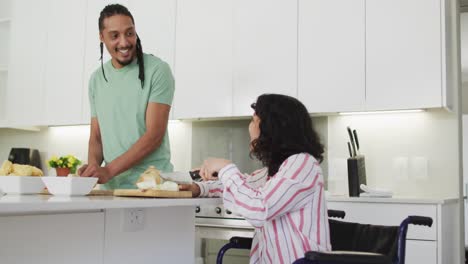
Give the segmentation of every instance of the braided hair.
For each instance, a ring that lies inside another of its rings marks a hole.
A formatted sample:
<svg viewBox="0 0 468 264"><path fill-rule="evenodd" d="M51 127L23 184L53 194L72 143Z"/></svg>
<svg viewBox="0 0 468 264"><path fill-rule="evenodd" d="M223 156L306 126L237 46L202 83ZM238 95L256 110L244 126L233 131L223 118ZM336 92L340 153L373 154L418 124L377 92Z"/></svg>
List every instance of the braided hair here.
<svg viewBox="0 0 468 264"><path fill-rule="evenodd" d="M132 15L128 9L124 6L119 4L109 4L101 11L98 23L100 33L104 28L104 19L111 17L115 15L122 15L127 16L131 18L133 24L135 24L134 19ZM145 76L144 71L144 66L143 53L142 49L141 40L137 34L136 47L136 51L137 63L139 66L139 73L138 77L140 80L143 89ZM104 79L108 81L105 74L103 64L103 41L100 44L100 55L101 67Z"/></svg>

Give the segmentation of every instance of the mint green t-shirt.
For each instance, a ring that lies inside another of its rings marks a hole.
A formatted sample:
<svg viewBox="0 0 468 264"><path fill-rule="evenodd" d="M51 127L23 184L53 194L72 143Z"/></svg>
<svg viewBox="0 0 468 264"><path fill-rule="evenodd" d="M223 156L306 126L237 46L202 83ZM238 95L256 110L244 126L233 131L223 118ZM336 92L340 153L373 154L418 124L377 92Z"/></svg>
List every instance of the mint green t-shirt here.
<svg viewBox="0 0 468 264"><path fill-rule="evenodd" d="M139 66L136 59L131 63L120 69L114 68L110 60L103 65L107 82L104 78L101 68L97 69L91 76L89 84L89 97L92 117L96 117L99 124L102 142L104 161L109 163L127 151L146 131L145 115L148 103L152 102L171 105L174 93L174 80L170 68L167 63L156 57L148 54L144 54L145 79L143 88L139 77ZM169 172L174 169L170 161L170 150L167 130L160 147L135 166L113 178L103 186L105 189L136 188L135 183L142 172L152 165L164 172Z"/></svg>

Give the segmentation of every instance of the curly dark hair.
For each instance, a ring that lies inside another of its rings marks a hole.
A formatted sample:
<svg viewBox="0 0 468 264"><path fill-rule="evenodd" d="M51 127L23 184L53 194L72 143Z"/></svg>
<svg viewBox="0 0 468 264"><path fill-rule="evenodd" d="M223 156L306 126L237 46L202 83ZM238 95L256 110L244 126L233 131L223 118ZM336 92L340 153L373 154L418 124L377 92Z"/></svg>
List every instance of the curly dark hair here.
<svg viewBox="0 0 468 264"><path fill-rule="evenodd" d="M313 126L312 121L305 106L297 99L289 96L277 94L263 94L257 98L257 101L251 105L260 120L260 134L258 138L252 141L251 156L253 155L262 162L262 164L268 168L268 175L272 176L276 174L281 164L291 155L302 153L309 153L319 162L323 161L324 146L320 142L319 137Z"/></svg>

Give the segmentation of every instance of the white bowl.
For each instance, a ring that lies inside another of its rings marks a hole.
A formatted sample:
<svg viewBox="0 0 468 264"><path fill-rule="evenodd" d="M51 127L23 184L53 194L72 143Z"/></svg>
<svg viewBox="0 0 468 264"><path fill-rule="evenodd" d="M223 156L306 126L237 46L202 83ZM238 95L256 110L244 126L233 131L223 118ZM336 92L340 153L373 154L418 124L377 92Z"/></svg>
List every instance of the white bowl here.
<svg viewBox="0 0 468 264"><path fill-rule="evenodd" d="M97 182L99 178L89 177L41 177L43 181L49 192L54 195L61 195L72 196L85 195L89 194Z"/></svg>
<svg viewBox="0 0 468 264"><path fill-rule="evenodd" d="M0 188L4 193L11 194L38 194L46 187L41 179L43 177L23 176L0 176Z"/></svg>

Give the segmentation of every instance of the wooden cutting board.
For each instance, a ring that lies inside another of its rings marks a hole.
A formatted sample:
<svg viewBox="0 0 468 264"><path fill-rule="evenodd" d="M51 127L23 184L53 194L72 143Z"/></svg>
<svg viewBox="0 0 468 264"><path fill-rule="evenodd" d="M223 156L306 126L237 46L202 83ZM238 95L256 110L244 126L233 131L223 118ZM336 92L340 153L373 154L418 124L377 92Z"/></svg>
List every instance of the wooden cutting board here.
<svg viewBox="0 0 468 264"><path fill-rule="evenodd" d="M162 198L191 198L192 196L192 192L190 191L176 191L154 190L148 190L144 191L137 189L117 189L115 190L114 191L114 195L117 196L143 197Z"/></svg>

